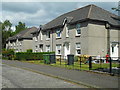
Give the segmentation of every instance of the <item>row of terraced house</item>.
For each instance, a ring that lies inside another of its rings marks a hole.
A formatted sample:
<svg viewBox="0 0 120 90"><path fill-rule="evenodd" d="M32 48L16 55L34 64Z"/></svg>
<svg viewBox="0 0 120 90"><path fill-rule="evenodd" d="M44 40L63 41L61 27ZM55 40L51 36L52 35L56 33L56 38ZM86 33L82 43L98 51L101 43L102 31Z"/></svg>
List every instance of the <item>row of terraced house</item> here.
<svg viewBox="0 0 120 90"><path fill-rule="evenodd" d="M40 28L32 27L27 29L12 37L9 37L6 42L6 49L15 49L16 52L26 52L27 49L32 49L34 53L35 52L48 52L55 51L56 55L60 55L64 57L65 57L69 54L80 55L91 55L98 56L96 55L105 56L106 54L110 54L110 56L115 57L120 57L120 22L120 17L107 11L97 6L93 5L89 5L84 7L83 7L64 14L60 16L59 16L46 24L39 27Z"/></svg>

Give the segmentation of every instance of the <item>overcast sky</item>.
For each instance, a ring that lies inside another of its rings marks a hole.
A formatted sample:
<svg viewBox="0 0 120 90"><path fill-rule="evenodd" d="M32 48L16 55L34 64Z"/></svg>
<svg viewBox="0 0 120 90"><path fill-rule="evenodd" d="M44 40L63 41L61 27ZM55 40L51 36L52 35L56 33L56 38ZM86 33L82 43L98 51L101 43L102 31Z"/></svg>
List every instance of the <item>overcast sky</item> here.
<svg viewBox="0 0 120 90"><path fill-rule="evenodd" d="M86 2L2 2L2 10L0 10L1 13L2 11L2 16L1 21L3 21L7 19L11 21L13 25L13 26L17 25L19 21L23 22L29 27L33 26L37 26L45 24L58 16L65 13L76 9L90 4L94 4L107 10L113 13L117 14L118 13L110 9L113 7L117 7L118 3L116 2L95 2L97 3L89 2L90 3Z"/></svg>

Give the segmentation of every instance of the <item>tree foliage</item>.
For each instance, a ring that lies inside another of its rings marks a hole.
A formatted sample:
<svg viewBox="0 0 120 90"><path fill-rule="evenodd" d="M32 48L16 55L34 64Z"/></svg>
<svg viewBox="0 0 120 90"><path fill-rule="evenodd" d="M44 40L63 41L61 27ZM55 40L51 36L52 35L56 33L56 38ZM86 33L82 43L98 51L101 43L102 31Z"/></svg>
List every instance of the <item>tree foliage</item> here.
<svg viewBox="0 0 120 90"><path fill-rule="evenodd" d="M0 22L0 29L2 29L2 48L5 48L6 46L6 41L8 38L13 36L21 31L26 29L27 27L26 28L25 23L19 22L18 25L14 26L17 27L15 29L17 30L13 31L12 28L11 30L12 24L9 20L5 20L4 22Z"/></svg>
<svg viewBox="0 0 120 90"><path fill-rule="evenodd" d="M27 27L26 28L25 23L19 22L18 25L15 26L16 29L14 34L16 34L23 30L25 30Z"/></svg>
<svg viewBox="0 0 120 90"><path fill-rule="evenodd" d="M11 28L12 27L12 23L8 20L6 20L2 23L1 21L0 26L0 27L2 30L2 48L5 48L6 39L9 37L13 36L13 32Z"/></svg>

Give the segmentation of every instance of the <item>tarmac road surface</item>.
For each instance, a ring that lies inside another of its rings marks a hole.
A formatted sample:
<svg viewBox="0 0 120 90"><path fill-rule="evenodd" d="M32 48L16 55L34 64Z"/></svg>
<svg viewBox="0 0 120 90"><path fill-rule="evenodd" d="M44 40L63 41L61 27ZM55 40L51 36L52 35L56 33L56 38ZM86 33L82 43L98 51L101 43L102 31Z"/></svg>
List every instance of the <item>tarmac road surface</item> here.
<svg viewBox="0 0 120 90"><path fill-rule="evenodd" d="M4 64L2 66L2 88L83 88L83 86L82 86L75 84L62 80L55 78L47 76L40 74L30 71L19 68L14 67Z"/></svg>

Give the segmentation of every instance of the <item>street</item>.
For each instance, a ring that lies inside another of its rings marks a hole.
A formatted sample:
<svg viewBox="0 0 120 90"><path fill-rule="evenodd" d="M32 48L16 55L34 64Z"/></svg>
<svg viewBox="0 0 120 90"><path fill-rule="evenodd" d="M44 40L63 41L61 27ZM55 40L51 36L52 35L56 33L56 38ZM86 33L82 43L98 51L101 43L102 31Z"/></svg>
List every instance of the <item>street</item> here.
<svg viewBox="0 0 120 90"><path fill-rule="evenodd" d="M82 88L84 87L74 84L73 84L69 82L64 81L59 79L47 76L33 72L29 71L14 67L4 64L2 66L2 88Z"/></svg>

